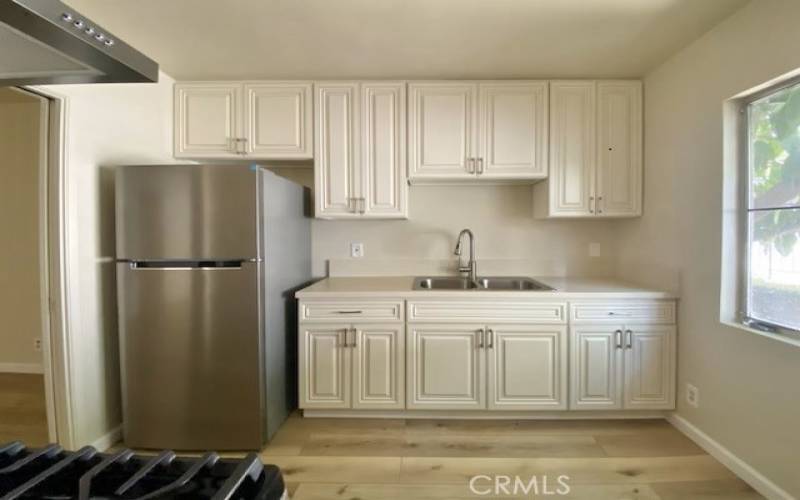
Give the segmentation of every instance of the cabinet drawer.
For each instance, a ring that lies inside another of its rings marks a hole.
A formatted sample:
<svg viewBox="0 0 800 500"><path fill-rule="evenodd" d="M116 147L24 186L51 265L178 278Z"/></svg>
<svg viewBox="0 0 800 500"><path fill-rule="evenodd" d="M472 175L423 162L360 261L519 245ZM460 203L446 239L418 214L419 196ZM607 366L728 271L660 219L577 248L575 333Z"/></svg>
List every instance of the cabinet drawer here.
<svg viewBox="0 0 800 500"><path fill-rule="evenodd" d="M497 300L448 301L430 300L423 301L407 301L407 316L409 322L468 322L491 323L519 323L562 324L566 322L566 303L560 302Z"/></svg>
<svg viewBox="0 0 800 500"><path fill-rule="evenodd" d="M403 321L403 300L371 301L354 301L326 301L300 302L300 321L313 321L328 322L332 321L363 322L373 322L378 321L382 322Z"/></svg>
<svg viewBox="0 0 800 500"><path fill-rule="evenodd" d="M580 302L571 304L571 321L575 323L620 322L640 322L670 324L675 323L675 303L671 301L621 301L619 302Z"/></svg>

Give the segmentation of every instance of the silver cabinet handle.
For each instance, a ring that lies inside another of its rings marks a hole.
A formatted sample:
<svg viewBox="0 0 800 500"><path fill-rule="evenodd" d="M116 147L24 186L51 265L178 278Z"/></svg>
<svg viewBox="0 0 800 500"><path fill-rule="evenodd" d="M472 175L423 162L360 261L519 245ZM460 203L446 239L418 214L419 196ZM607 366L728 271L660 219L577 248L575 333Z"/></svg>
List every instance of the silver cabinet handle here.
<svg viewBox="0 0 800 500"><path fill-rule="evenodd" d="M358 199L360 202L360 214L364 215L366 210L366 206L365 197L364 199L363 197Z"/></svg>
<svg viewBox="0 0 800 500"><path fill-rule="evenodd" d="M358 330L355 328L353 328L351 329L353 336L352 344L349 346L353 348L357 347L358 334Z"/></svg>
<svg viewBox="0 0 800 500"><path fill-rule="evenodd" d="M360 314L364 311L360 310L339 310L341 311L336 311L337 314Z"/></svg>
<svg viewBox="0 0 800 500"><path fill-rule="evenodd" d="M483 348L484 346L484 340L485 330L482 328L476 331L476 332L478 339L477 347L479 348Z"/></svg>
<svg viewBox="0 0 800 500"><path fill-rule="evenodd" d="M591 214L594 214L595 212L594 205L596 204L594 203L595 199L594 196L590 196L589 201L589 210Z"/></svg>
<svg viewBox="0 0 800 500"><path fill-rule="evenodd" d="M492 349L494 346L494 333L493 329L487 329L487 335L488 341L487 348Z"/></svg>
<svg viewBox="0 0 800 500"><path fill-rule="evenodd" d="M617 330L613 333L615 333L615 346L618 350L622 348L622 330Z"/></svg>
<svg viewBox="0 0 800 500"><path fill-rule="evenodd" d="M626 349L631 349L632 347L632 331L628 329L628 330L625 331L626 339Z"/></svg>
<svg viewBox="0 0 800 500"><path fill-rule="evenodd" d="M477 174L481 176L484 172L484 161L482 157L478 157L480 158L477 158Z"/></svg>
<svg viewBox="0 0 800 500"><path fill-rule="evenodd" d="M473 158L467 158L466 162L466 166L467 172L471 174L475 173L475 159Z"/></svg>
<svg viewBox="0 0 800 500"><path fill-rule="evenodd" d="M347 208L348 212L356 213L356 198L349 197L348 199L347 197Z"/></svg>
<svg viewBox="0 0 800 500"><path fill-rule="evenodd" d="M337 347L347 347L348 345L348 335L349 329L345 328L340 330L337 334ZM343 336L343 340L342 342L342 338Z"/></svg>
<svg viewBox="0 0 800 500"><path fill-rule="evenodd" d="M602 214L603 212L602 204L603 198L602 196L601 196L597 198L597 212L598 214Z"/></svg>

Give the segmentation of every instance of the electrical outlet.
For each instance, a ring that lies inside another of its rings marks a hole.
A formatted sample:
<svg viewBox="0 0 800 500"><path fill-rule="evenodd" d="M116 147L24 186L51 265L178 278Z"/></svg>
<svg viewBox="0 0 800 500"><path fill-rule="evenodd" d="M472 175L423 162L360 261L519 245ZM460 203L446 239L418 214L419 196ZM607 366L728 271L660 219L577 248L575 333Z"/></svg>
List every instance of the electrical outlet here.
<svg viewBox="0 0 800 500"><path fill-rule="evenodd" d="M352 258L360 258L364 257L364 247L363 243L351 243L350 254Z"/></svg>
<svg viewBox="0 0 800 500"><path fill-rule="evenodd" d="M601 244L599 243L590 243L589 246L589 256L592 257L600 257L601 255Z"/></svg>
<svg viewBox="0 0 800 500"><path fill-rule="evenodd" d="M34 340L34 347L36 351L41 351L42 347L42 343L41 339L38 338Z"/></svg>
<svg viewBox="0 0 800 500"><path fill-rule="evenodd" d="M699 407L699 389L695 386L691 384L687 383L686 386L686 402L691 406L697 408Z"/></svg>

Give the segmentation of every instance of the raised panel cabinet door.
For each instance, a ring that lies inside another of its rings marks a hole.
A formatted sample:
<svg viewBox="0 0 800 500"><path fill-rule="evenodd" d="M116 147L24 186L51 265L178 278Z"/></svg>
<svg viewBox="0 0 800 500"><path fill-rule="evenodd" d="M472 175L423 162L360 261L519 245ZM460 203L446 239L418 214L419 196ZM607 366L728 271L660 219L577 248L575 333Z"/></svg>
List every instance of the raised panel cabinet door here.
<svg viewBox="0 0 800 500"><path fill-rule="evenodd" d="M300 392L299 396L301 408L328 409L351 408L351 350L346 346L348 325L318 325L310 326L301 324L298 350L299 356Z"/></svg>
<svg viewBox="0 0 800 500"><path fill-rule="evenodd" d="M622 326L599 325L573 328L571 342L571 371L570 384L571 400L570 409L579 409L594 410L622 408L622 332Z"/></svg>
<svg viewBox="0 0 800 500"><path fill-rule="evenodd" d="M405 333L403 324L388 324L386 325L367 325L356 327L353 337L353 409L405 409Z"/></svg>
<svg viewBox="0 0 800 500"><path fill-rule="evenodd" d="M407 200L408 186L406 180L406 101L405 84L401 82L368 82L361 85L361 156L364 216L372 218L407 218Z"/></svg>
<svg viewBox="0 0 800 500"><path fill-rule="evenodd" d="M582 217L594 215L595 131L595 82L583 82L557 81L550 84L550 136L549 215L556 217L563 216L567 217L576 216Z"/></svg>
<svg viewBox="0 0 800 500"><path fill-rule="evenodd" d="M515 325L511 326L493 325L487 331L486 350L488 358L487 370L488 392L488 408L500 410L563 410L567 408L567 328L562 326Z"/></svg>
<svg viewBox="0 0 800 500"><path fill-rule="evenodd" d="M671 409L675 407L675 328L666 326L638 325L626 325L625 338L625 363L624 368L625 390L625 409Z"/></svg>
<svg viewBox="0 0 800 500"><path fill-rule="evenodd" d="M476 156L477 85L472 83L447 82L409 83L409 177L413 180L454 180L475 178L475 163L470 160Z"/></svg>
<svg viewBox="0 0 800 500"><path fill-rule="evenodd" d="M242 88L241 84L221 83L188 83L174 85L174 155L180 158L229 158L240 157L239 151L243 151L243 144L236 141L243 138L241 128L241 100Z"/></svg>
<svg viewBox="0 0 800 500"><path fill-rule="evenodd" d="M484 370L485 351L480 346L480 326L470 325L408 325L407 344L407 409L456 410L485 409Z"/></svg>
<svg viewBox="0 0 800 500"><path fill-rule="evenodd" d="M246 113L245 120L245 132L247 151L253 158L306 159L313 157L312 100L312 84L296 82L248 83L244 87Z"/></svg>
<svg viewBox="0 0 800 500"><path fill-rule="evenodd" d="M548 151L548 82L532 82L496 83L481 83L479 88L480 126L479 149L477 171L480 178L495 179L541 179L547 177Z"/></svg>
<svg viewBox="0 0 800 500"><path fill-rule="evenodd" d="M357 195L360 190L358 174L358 83L316 83L315 88L315 160L314 164L315 176L315 196L316 216L323 218L351 218L360 216Z"/></svg>
<svg viewBox="0 0 800 500"><path fill-rule="evenodd" d="M642 96L641 81L616 81L614 82L597 82L598 115L597 124L598 129L597 152L597 214L601 216L614 217L641 215L642 179Z"/></svg>

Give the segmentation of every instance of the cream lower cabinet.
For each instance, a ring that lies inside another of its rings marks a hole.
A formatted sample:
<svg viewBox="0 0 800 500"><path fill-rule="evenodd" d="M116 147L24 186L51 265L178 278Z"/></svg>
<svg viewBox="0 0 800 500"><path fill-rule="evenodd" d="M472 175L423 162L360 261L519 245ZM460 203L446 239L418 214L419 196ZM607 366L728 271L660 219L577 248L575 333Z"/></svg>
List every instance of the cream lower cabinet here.
<svg viewBox="0 0 800 500"><path fill-rule="evenodd" d="M676 332L674 326L635 324L590 324L573 327L572 336L571 404L570 409L597 410L621 409L630 410L654 410L674 408L675 388L675 350Z"/></svg>
<svg viewBox="0 0 800 500"><path fill-rule="evenodd" d="M301 324L299 342L300 408L312 409L404 409L404 378L405 362L404 333L402 324Z"/></svg>
<svg viewBox="0 0 800 500"><path fill-rule="evenodd" d="M567 409L567 327L548 325L493 325L487 326L476 324L409 324L407 339L407 366L408 408L438 410L446 409L461 410L526 410Z"/></svg>

